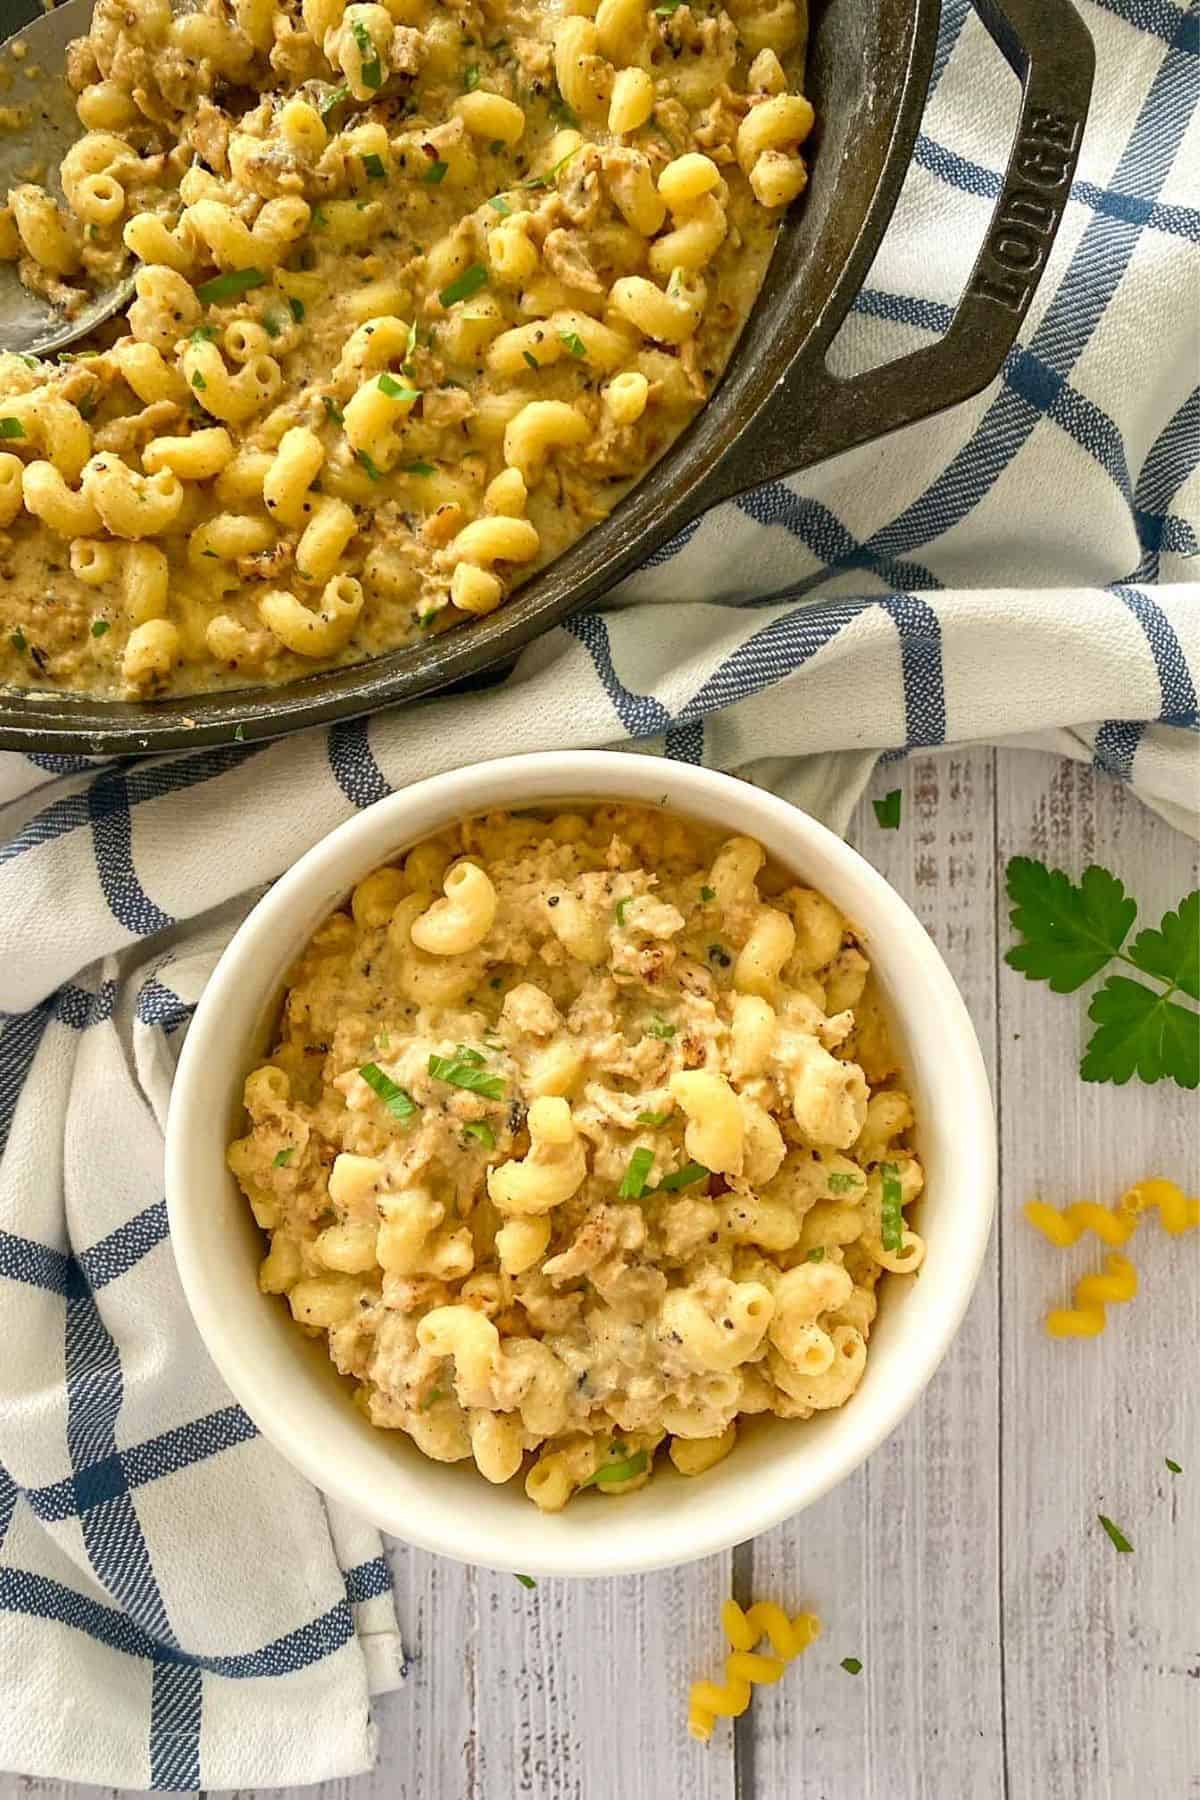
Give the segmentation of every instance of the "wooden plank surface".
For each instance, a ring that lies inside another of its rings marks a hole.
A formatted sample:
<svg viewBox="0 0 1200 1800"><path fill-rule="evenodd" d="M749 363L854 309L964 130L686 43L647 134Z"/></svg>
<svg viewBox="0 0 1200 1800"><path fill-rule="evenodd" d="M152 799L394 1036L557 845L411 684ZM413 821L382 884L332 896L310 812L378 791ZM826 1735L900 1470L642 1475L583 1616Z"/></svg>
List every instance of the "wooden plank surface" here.
<svg viewBox="0 0 1200 1800"><path fill-rule="evenodd" d="M1003 866L1012 853L1043 855L1076 873L1090 859L1106 863L1139 895L1147 923L1196 881L1196 849L1144 810L1125 789L1044 755L982 749L883 768L871 793L904 792L902 829L882 832L864 801L850 836L914 905L961 983L996 1084L1003 1184L997 1229L980 1285L959 1339L916 1412L856 1476L797 1519L730 1555L682 1570L604 1584L541 1581L537 1590L394 1546L397 1600L412 1663L404 1689L378 1705L381 1753L375 1773L316 1791L326 1800L802 1800L1200 1800L1200 1612L1195 1568L1200 1532L1200 1436L1195 1375L1200 1328L1200 1234L1172 1241L1147 1220L1132 1245L1143 1289L1098 1342L1052 1344L1039 1319L1102 1254L1091 1239L1065 1253L1040 1240L1019 1215L1027 1197L1114 1199L1129 1179L1160 1169L1200 1188L1197 1100L1172 1086L1086 1087L1076 1074L1084 1006L1007 970ZM773 1594L821 1611L827 1633L775 1690L759 1691L747 1716L702 1750L687 1739L682 1718L688 1679L719 1666L718 1604L731 1586L744 1599ZM0 1799L87 1800L93 1789L0 1776ZM1100 1511L1119 1521L1136 1546L1119 1556L1095 1522ZM862 1658L861 1676L840 1669L843 1656Z"/></svg>

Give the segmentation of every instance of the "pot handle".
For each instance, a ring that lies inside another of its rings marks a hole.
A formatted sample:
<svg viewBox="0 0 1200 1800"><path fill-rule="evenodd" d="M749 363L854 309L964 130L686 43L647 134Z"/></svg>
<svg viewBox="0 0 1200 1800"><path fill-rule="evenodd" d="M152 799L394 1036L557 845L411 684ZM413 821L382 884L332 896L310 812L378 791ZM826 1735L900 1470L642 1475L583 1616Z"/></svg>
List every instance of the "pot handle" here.
<svg viewBox="0 0 1200 1800"><path fill-rule="evenodd" d="M975 395L997 375L1027 313L1060 224L1075 171L1094 74L1094 49L1090 34L1069 0L975 0L976 10L1023 87L1017 134L985 240L948 330L938 342L845 380L829 373L824 356L798 358L739 443L702 484L697 511L761 483L795 473L850 448L927 417Z"/></svg>

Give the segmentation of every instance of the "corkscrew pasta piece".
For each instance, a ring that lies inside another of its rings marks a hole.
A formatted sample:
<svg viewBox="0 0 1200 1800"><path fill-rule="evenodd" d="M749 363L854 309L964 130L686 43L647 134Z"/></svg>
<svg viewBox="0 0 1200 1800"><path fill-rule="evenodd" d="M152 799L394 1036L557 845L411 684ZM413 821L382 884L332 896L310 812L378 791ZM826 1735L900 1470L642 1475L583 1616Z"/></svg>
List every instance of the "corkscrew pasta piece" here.
<svg viewBox="0 0 1200 1800"><path fill-rule="evenodd" d="M705 1743L710 1739L717 1717L738 1717L748 1709L753 1686L773 1684L782 1678L787 1664L800 1654L820 1635L820 1620L809 1612L791 1618L774 1602L758 1602L745 1612L732 1597L722 1605L721 1624L732 1649L726 1659L723 1684L703 1679L692 1684L689 1692L688 1727L692 1736ZM763 1635L769 1638L774 1654L769 1656L754 1651Z"/></svg>
<svg viewBox="0 0 1200 1800"><path fill-rule="evenodd" d="M1157 1206L1161 1226L1171 1235L1180 1235L1190 1229L1200 1226L1200 1198L1188 1197L1175 1182L1159 1177L1151 1177L1134 1184L1122 1197L1119 1206L1136 1216Z"/></svg>
<svg viewBox="0 0 1200 1800"><path fill-rule="evenodd" d="M1188 1197L1176 1183L1161 1177L1148 1177L1130 1187L1112 1209L1106 1208L1095 1202L1077 1202L1060 1209L1038 1200L1028 1202L1024 1209L1026 1219L1053 1243L1063 1248L1071 1247L1089 1230L1113 1247L1121 1247L1133 1236L1143 1212L1158 1209L1161 1226L1172 1235L1179 1235L1200 1224L1200 1199Z"/></svg>
<svg viewBox="0 0 1200 1800"><path fill-rule="evenodd" d="M1138 1287L1137 1273L1132 1262L1114 1252L1106 1260L1106 1272L1085 1275L1075 1285L1073 1307L1054 1309L1046 1316L1045 1328L1048 1335L1055 1338L1097 1336L1106 1329L1106 1305L1127 1303L1135 1297Z"/></svg>

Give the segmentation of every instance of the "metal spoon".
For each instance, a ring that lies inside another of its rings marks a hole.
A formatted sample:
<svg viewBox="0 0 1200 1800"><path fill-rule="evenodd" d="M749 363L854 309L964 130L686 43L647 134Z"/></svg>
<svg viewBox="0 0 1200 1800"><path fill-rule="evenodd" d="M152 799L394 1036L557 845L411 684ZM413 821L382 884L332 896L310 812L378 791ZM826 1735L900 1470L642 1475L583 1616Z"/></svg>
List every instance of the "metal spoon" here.
<svg viewBox="0 0 1200 1800"><path fill-rule="evenodd" d="M30 164L42 165L41 183L61 201L62 195L58 172L64 154L81 134L74 96L66 82L66 50L70 42L88 33L95 0L67 0L49 13L41 13L0 47L0 66L13 78L0 97L0 104L19 106L30 122L22 130L0 132L0 198L26 178ZM127 304L133 293L132 277L89 297L79 312L70 318L22 285L14 262L0 262L0 349L27 354L48 354L74 343ZM27 46L23 60L13 60L10 52L17 43ZM37 69L32 79L24 73L26 69Z"/></svg>

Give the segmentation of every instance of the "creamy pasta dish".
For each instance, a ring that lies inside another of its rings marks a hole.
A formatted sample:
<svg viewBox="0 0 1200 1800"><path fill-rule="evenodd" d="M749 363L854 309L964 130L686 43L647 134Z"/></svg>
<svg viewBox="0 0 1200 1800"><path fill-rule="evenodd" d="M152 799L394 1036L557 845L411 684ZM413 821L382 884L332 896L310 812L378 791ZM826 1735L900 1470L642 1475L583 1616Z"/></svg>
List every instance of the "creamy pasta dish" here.
<svg viewBox="0 0 1200 1800"><path fill-rule="evenodd" d="M825 898L766 862L761 847L647 808L608 806L547 816L500 814L463 822L360 881L347 905L321 925L290 974L277 1045L245 1083L246 1133L229 1147L229 1163L270 1243L259 1280L309 1333L320 1333L372 1425L405 1432L434 1460L469 1460L496 1484L518 1476L538 1507L557 1511L581 1488L622 1495L649 1481L660 1446L683 1475L701 1474L732 1450L740 1417L766 1412L798 1420L848 1402L863 1376L881 1273L915 1273L925 1245L903 1216L923 1187L913 1119L868 963L852 927Z"/></svg>
<svg viewBox="0 0 1200 1800"><path fill-rule="evenodd" d="M174 15L168 0L97 0L91 34L71 47L68 70L84 132L61 165L62 201L33 179L12 188L0 213L0 256L16 262L24 282L69 313L87 292L136 271L133 303L86 353L51 362L0 354L0 680L145 698L293 678L315 666L358 661L498 607L513 587L598 521L705 403L753 304L785 205L803 189L812 107L795 88L805 23L796 0L385 0L210 0Z"/></svg>

